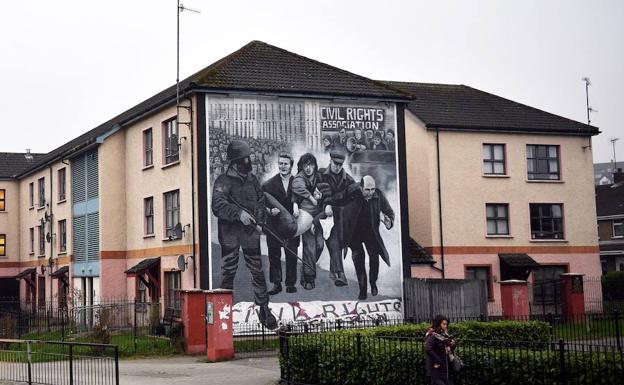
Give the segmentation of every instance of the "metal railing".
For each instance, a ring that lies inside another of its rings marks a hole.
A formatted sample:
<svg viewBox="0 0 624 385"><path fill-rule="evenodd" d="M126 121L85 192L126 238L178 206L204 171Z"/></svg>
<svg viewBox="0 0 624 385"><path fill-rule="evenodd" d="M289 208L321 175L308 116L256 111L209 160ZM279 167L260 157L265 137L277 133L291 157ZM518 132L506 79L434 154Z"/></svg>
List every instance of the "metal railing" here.
<svg viewBox="0 0 624 385"><path fill-rule="evenodd" d="M119 352L116 345L88 343L74 343L54 341L44 341L0 339L0 381L21 382L29 384L76 385L82 384L89 385L95 384L102 385L119 385Z"/></svg>
<svg viewBox="0 0 624 385"><path fill-rule="evenodd" d="M358 334L301 334L281 331L279 335L281 383L296 385L323 384L329 385L393 383L423 385L431 383L426 374L423 337L374 336ZM611 346L593 346L561 340L553 343L519 342L511 347L506 341L460 340L456 352L467 365L458 373L447 373L459 383L469 385L505 384L510 385L531 383L542 384L579 385L618 383L624 375L624 359L621 351Z"/></svg>

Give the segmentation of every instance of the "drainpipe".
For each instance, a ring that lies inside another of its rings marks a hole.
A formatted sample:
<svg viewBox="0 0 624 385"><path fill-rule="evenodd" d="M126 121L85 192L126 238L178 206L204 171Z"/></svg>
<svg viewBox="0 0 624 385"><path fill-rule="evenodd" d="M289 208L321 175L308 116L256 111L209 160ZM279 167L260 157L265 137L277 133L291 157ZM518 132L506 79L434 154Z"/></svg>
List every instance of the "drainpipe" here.
<svg viewBox="0 0 624 385"><path fill-rule="evenodd" d="M52 268L52 264L54 256L54 248L53 223L54 225L53 216L53 170L51 165L49 166L50 184L50 188L49 211L49 216L50 224L49 222L50 234L50 257L48 265L49 270L50 282L50 310L52 310L53 294L52 296L53 289Z"/></svg>
<svg viewBox="0 0 624 385"><path fill-rule="evenodd" d="M440 243L441 261L441 267L442 279L445 279L445 266L444 245L443 226L442 209L441 186L441 177L440 154L440 144L439 129L440 128L436 127L436 148L437 168L438 202L439 226L440 237L439 238Z"/></svg>
<svg viewBox="0 0 624 385"><path fill-rule="evenodd" d="M185 99L189 101L189 107L182 107L188 109L189 113L189 128L190 134L191 156L191 169L192 213L192 248L193 270L193 288L196 288L197 272L196 266L197 262L195 245L196 243L195 227L196 222L195 209L195 174L194 169L195 165L194 148L194 133L193 118L192 97L188 96Z"/></svg>

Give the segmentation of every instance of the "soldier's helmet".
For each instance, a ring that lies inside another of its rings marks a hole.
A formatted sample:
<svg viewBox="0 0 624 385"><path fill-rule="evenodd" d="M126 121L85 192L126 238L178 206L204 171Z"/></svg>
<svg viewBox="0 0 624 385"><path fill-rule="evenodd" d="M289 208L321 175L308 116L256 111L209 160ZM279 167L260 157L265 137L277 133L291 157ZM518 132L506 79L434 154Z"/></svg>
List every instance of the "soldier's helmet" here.
<svg viewBox="0 0 624 385"><path fill-rule="evenodd" d="M239 140L232 140L228 146L226 151L228 160L231 162L248 157L251 153L250 147L245 141Z"/></svg>

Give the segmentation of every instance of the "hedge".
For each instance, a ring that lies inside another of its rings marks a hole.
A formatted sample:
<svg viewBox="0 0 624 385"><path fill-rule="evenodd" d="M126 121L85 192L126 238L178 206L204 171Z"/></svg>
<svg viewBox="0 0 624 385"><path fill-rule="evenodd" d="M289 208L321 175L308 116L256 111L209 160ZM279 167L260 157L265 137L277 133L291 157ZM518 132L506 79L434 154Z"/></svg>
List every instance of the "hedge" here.
<svg viewBox="0 0 624 385"><path fill-rule="evenodd" d="M538 321L495 321L489 322L469 321L460 323L451 323L448 331L459 340L485 340L506 342L508 344L517 345L519 341L532 343L535 342L547 343L551 340L552 332L551 325L546 322ZM344 335L350 335L359 334L366 336L403 337L420 338L424 338L426 331L430 328L430 324L426 323L408 324L396 326L384 326L366 329L352 329L335 332Z"/></svg>
<svg viewBox="0 0 624 385"><path fill-rule="evenodd" d="M395 384L424 385L430 383L425 373L425 363L422 339L410 338L388 338L369 336L354 336L349 333L298 336L289 338L288 357L280 357L281 370L292 383L332 385L376 385ZM510 385L553 384L560 383L562 373L560 369L560 352L556 350L535 350L527 348L498 348L483 346L476 342L465 341L463 347L457 350L467 366L455 379L457 385L480 384L506 384ZM565 375L573 384L618 384L624 374L620 355L611 353L582 353L574 351L564 351Z"/></svg>

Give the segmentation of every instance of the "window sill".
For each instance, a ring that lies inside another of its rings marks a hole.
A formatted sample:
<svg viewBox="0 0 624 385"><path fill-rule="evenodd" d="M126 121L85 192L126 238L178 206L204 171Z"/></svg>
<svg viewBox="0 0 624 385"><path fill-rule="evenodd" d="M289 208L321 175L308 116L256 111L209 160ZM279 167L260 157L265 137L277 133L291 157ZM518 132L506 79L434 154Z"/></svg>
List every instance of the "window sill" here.
<svg viewBox="0 0 624 385"><path fill-rule="evenodd" d="M485 238L491 238L496 239L500 238L505 239L511 239L515 238L511 235L486 235Z"/></svg>
<svg viewBox="0 0 624 385"><path fill-rule="evenodd" d="M182 239L183 238L172 238L166 237L161 240L164 242L169 242L178 241Z"/></svg>
<svg viewBox="0 0 624 385"><path fill-rule="evenodd" d="M64 203L68 202L67 201L66 197L65 199L64 199L57 201L57 205Z"/></svg>
<svg viewBox="0 0 624 385"><path fill-rule="evenodd" d="M34 252L30 252L29 255L30 256L34 256L35 255Z"/></svg>
<svg viewBox="0 0 624 385"><path fill-rule="evenodd" d="M38 257L36 258L41 258L39 259L45 258L45 254L40 254L36 256Z"/></svg>
<svg viewBox="0 0 624 385"><path fill-rule="evenodd" d="M180 164L180 160L179 160L166 164L165 164L160 168L163 169L178 165Z"/></svg>
<svg viewBox="0 0 624 385"><path fill-rule="evenodd" d="M561 184L565 182L562 180L532 180L526 179L526 182L529 183L546 183Z"/></svg>
<svg viewBox="0 0 624 385"><path fill-rule="evenodd" d="M482 177L487 178L510 178L510 175L506 174L482 174Z"/></svg>
<svg viewBox="0 0 624 385"><path fill-rule="evenodd" d="M29 210L33 210L34 208L34 206L30 206L29 209Z"/></svg>
<svg viewBox="0 0 624 385"><path fill-rule="evenodd" d="M65 256L67 255L67 251L63 251L61 252L60 252L56 255L59 256Z"/></svg>
<svg viewBox="0 0 624 385"><path fill-rule="evenodd" d="M532 243L568 243L568 240L564 239L532 239L528 241Z"/></svg>
<svg viewBox="0 0 624 385"><path fill-rule="evenodd" d="M615 236L613 237L610 238L613 239L619 240L620 239L624 239L624 236Z"/></svg>
<svg viewBox="0 0 624 385"><path fill-rule="evenodd" d="M155 234L147 234L143 236L144 239L153 238L155 238Z"/></svg>
<svg viewBox="0 0 624 385"><path fill-rule="evenodd" d="M38 208L37 206L37 211L39 211L45 209L45 206L39 206Z"/></svg>
<svg viewBox="0 0 624 385"><path fill-rule="evenodd" d="M2 210L1 212L0 210L0 214L8 214L8 211L4 210Z"/></svg>
<svg viewBox="0 0 624 385"><path fill-rule="evenodd" d="M153 163L149 165L143 166L142 171L143 171L147 170L152 169L154 168L154 164Z"/></svg>

